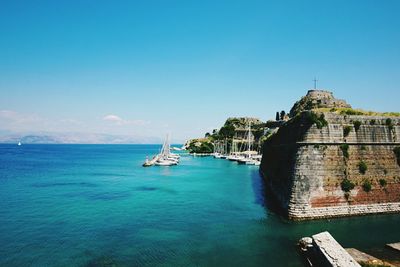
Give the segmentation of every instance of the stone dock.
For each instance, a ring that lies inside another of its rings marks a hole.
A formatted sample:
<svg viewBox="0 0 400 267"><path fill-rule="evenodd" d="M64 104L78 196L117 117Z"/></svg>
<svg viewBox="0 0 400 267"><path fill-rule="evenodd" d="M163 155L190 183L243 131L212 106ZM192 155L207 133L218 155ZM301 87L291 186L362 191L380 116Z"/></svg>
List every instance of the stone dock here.
<svg viewBox="0 0 400 267"><path fill-rule="evenodd" d="M325 231L314 235L311 237L304 237L300 239L298 244L308 266L313 267L344 267L367 266L376 266L393 267L400 266L400 243L388 244L385 246L393 250L396 255L390 255L386 253L382 255L386 260L383 260L356 249L354 248L343 248L332 236L329 232ZM381 249L379 253L382 253Z"/></svg>
<svg viewBox="0 0 400 267"><path fill-rule="evenodd" d="M329 232L323 232L312 236L312 238L305 238L301 239L300 243L302 243L302 249L305 253L308 262L310 266L337 267L361 267L353 257L335 240Z"/></svg>
<svg viewBox="0 0 400 267"><path fill-rule="evenodd" d="M400 252L400 242L396 243L391 243L386 245L386 246L399 252Z"/></svg>

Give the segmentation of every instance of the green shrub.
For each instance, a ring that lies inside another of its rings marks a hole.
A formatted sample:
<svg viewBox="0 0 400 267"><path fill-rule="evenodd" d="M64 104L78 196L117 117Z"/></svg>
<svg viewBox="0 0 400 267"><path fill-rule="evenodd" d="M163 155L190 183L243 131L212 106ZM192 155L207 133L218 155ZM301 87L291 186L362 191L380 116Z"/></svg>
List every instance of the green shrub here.
<svg viewBox="0 0 400 267"><path fill-rule="evenodd" d="M386 180L382 178L383 179L379 179L379 184L383 187L385 187L387 185L387 181Z"/></svg>
<svg viewBox="0 0 400 267"><path fill-rule="evenodd" d="M370 121L370 125L375 125L376 121L377 120L373 119Z"/></svg>
<svg viewBox="0 0 400 267"><path fill-rule="evenodd" d="M344 137L347 137L349 134L352 128L351 126L345 126L343 129L343 133Z"/></svg>
<svg viewBox="0 0 400 267"><path fill-rule="evenodd" d="M355 131L358 131L360 129L361 123L360 121L354 121L353 126L354 124Z"/></svg>
<svg viewBox="0 0 400 267"><path fill-rule="evenodd" d="M232 138L234 136L235 132L235 127L231 124L227 124L229 125L226 125L220 128L219 133L219 135L223 138Z"/></svg>
<svg viewBox="0 0 400 267"><path fill-rule="evenodd" d="M400 165L400 147L395 147L393 150L396 156L398 165Z"/></svg>
<svg viewBox="0 0 400 267"><path fill-rule="evenodd" d="M370 192L372 188L372 185L370 181L369 180L365 180L362 185L363 190L366 192Z"/></svg>
<svg viewBox="0 0 400 267"><path fill-rule="evenodd" d="M208 142L199 142L202 144L198 145L197 146L198 141L194 141L190 143L188 149L191 153L212 153L214 149L214 145L212 143Z"/></svg>
<svg viewBox="0 0 400 267"><path fill-rule="evenodd" d="M367 165L364 161L360 161L357 166L358 166L359 170L359 171L361 174L365 174L368 168Z"/></svg>
<svg viewBox="0 0 400 267"><path fill-rule="evenodd" d="M348 153L349 145L347 144L342 144L341 143L340 148L342 151L344 157L348 159L349 157L349 151Z"/></svg>
<svg viewBox="0 0 400 267"><path fill-rule="evenodd" d="M363 112L359 111L349 108L350 109L345 109L340 111L340 114L343 115L363 115Z"/></svg>
<svg viewBox="0 0 400 267"><path fill-rule="evenodd" d="M341 189L346 192L348 192L353 189L354 189L355 185L355 184L348 179L347 178L345 179L341 182Z"/></svg>
<svg viewBox="0 0 400 267"><path fill-rule="evenodd" d="M325 115L323 114L322 113L319 117L316 113L312 112L309 112L307 116L307 118L311 124L315 124L318 129L322 129L324 127L328 125L328 123L325 119Z"/></svg>
<svg viewBox="0 0 400 267"><path fill-rule="evenodd" d="M305 105L305 110L310 110L314 108L314 105L312 101L310 100L308 100Z"/></svg>
<svg viewBox="0 0 400 267"><path fill-rule="evenodd" d="M385 122L386 125L388 126L389 130L392 130L394 125L393 124L392 120L389 118L387 118Z"/></svg>
<svg viewBox="0 0 400 267"><path fill-rule="evenodd" d="M365 151L366 149L367 151L367 147L365 145L361 145L361 150Z"/></svg>

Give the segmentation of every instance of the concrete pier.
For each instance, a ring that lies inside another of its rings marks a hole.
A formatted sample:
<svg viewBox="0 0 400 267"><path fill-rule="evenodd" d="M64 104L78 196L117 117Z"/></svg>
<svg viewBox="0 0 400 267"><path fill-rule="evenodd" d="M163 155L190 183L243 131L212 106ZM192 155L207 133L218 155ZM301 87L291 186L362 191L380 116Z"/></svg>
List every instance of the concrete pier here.
<svg viewBox="0 0 400 267"><path fill-rule="evenodd" d="M360 267L361 265L357 263L355 259L353 259L347 251L334 239L329 232L323 232L312 236L314 246L321 257L322 262L324 266L341 267Z"/></svg>
<svg viewBox="0 0 400 267"><path fill-rule="evenodd" d="M301 238L299 242L300 248L309 266L328 267L361 267L353 257L333 238L329 232L326 231L312 236L312 238L308 237Z"/></svg>
<svg viewBox="0 0 400 267"><path fill-rule="evenodd" d="M386 245L386 246L395 250L398 252L400 252L400 242L396 243L391 243Z"/></svg>

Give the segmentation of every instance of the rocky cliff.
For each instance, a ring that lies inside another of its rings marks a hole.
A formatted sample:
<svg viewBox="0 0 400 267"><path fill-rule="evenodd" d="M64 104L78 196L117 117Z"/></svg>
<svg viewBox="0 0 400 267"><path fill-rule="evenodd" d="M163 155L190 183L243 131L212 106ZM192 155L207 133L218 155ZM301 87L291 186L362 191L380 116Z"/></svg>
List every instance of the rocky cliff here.
<svg viewBox="0 0 400 267"><path fill-rule="evenodd" d="M260 170L264 177L269 190L280 207L288 218L296 220L343 216L396 212L400 211L400 117L353 115L344 115L333 112L310 111L302 111L280 128L278 132L266 141L263 148L263 156Z"/></svg>

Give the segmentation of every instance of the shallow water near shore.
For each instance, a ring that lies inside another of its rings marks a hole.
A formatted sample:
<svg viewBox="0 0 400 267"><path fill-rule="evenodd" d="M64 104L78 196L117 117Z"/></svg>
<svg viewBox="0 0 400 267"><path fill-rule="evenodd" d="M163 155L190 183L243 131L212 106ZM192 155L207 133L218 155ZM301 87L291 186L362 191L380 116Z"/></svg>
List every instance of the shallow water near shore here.
<svg viewBox="0 0 400 267"><path fill-rule="evenodd" d="M203 157L182 156L180 166L141 168L146 156L156 154L160 146L152 145L21 145L0 145L0 266L215 266L303 266L295 244L299 238L327 230L345 247L353 247L368 252L378 251L387 243L400 241L400 215L383 215L290 223L266 208L263 185L256 166L242 166L226 160Z"/></svg>

